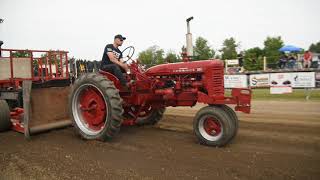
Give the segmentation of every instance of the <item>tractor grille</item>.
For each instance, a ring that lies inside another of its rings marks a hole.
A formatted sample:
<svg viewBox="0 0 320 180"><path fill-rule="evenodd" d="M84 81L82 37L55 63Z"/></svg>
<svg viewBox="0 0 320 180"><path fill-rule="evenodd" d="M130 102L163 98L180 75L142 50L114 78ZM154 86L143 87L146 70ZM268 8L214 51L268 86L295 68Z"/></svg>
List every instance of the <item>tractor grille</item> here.
<svg viewBox="0 0 320 180"><path fill-rule="evenodd" d="M212 81L210 82L213 82L211 88L211 93L209 90L209 94L211 94L215 96L224 96L224 75L223 68L221 67L215 67L213 68L212 69Z"/></svg>

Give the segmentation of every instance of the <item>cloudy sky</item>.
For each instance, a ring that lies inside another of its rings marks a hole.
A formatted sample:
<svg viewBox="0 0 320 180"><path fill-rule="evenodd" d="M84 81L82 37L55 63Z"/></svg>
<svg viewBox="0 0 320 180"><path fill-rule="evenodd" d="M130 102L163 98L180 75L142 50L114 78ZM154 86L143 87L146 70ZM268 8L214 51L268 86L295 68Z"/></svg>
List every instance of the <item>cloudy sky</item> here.
<svg viewBox="0 0 320 180"><path fill-rule="evenodd" d="M128 38L123 46L134 45L139 52L153 45L157 45L166 50L180 51L181 46L185 44L186 23L185 19L190 16L195 16L191 24L191 28L194 38L202 36L209 40L211 46L215 49L220 49L223 40L232 36L241 44L240 50L256 46L263 47L263 40L268 36L282 36L285 43L307 48L312 43L320 40L319 0L187 0L80 0L0 0L0 16L4 21L0 26L0 40L5 41L4 48L41 49L55 49L68 50L71 56L90 59L100 59L105 45L112 42L114 35L120 33Z"/></svg>

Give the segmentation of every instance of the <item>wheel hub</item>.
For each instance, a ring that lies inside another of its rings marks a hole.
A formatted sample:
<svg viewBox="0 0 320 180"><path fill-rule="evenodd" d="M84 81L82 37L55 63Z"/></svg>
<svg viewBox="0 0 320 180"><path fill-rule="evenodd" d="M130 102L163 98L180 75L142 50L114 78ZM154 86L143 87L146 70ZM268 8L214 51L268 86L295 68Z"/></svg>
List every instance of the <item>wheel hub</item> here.
<svg viewBox="0 0 320 180"><path fill-rule="evenodd" d="M220 120L210 115L208 117L208 115L203 117L199 120L198 125L199 131L202 137L209 141L215 141L219 140L222 136L224 132L223 131L223 126L220 121Z"/></svg>
<svg viewBox="0 0 320 180"><path fill-rule="evenodd" d="M82 90L82 91L79 95L79 106L80 112L83 118L83 120L85 124L90 130L97 131L101 130L104 126L106 111L106 105L104 99L101 94L95 87L89 86Z"/></svg>
<svg viewBox="0 0 320 180"><path fill-rule="evenodd" d="M221 126L219 122L213 118L212 117L208 117L204 122L204 128L207 134L212 136L216 136L220 134L221 132Z"/></svg>

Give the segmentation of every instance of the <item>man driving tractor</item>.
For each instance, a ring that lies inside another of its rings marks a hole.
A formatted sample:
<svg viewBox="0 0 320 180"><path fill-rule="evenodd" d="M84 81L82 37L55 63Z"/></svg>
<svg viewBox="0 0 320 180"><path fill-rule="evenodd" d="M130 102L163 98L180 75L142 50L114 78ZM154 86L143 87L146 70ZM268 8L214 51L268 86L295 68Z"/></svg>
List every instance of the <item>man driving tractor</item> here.
<svg viewBox="0 0 320 180"><path fill-rule="evenodd" d="M124 63L122 58L123 58L122 52L117 47L121 46L126 38L119 34L114 37L114 41L113 44L107 44L104 50L100 69L111 73L117 77L121 83L121 85L125 88L127 88L127 82L123 74L124 73L128 72L129 69L126 63Z"/></svg>

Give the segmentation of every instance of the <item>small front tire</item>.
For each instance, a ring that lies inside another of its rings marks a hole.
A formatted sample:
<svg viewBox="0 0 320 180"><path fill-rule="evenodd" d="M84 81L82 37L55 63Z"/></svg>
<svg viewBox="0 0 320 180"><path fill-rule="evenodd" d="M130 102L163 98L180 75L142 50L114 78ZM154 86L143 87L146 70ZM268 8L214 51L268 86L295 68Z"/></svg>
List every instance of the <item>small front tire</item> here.
<svg viewBox="0 0 320 180"><path fill-rule="evenodd" d="M194 132L200 143L205 145L212 146L220 147L224 146L230 142L231 138L231 137L234 133L235 129L233 128L232 121L231 117L220 107L214 106L206 106L208 107L201 108L195 116L193 125L194 127Z"/></svg>

